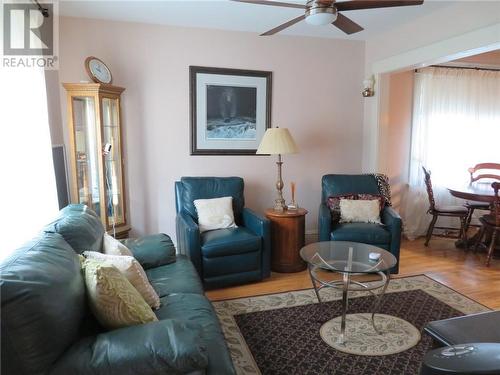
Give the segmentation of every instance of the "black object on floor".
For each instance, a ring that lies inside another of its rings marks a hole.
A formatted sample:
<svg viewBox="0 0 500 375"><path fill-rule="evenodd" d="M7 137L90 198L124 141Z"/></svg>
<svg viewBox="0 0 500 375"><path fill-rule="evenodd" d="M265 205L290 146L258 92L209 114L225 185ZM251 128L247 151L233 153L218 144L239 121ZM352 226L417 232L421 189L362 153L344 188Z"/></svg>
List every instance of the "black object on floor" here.
<svg viewBox="0 0 500 375"><path fill-rule="evenodd" d="M468 344L461 344L443 348L436 349L429 352L425 355L421 371L421 375L443 375L447 374L454 375L467 375L500 374L500 343L472 343Z"/></svg>
<svg viewBox="0 0 500 375"><path fill-rule="evenodd" d="M449 346L459 344L479 342L489 343L500 343L500 311L493 311L489 312L481 313L460 317L430 322L423 330L432 337L436 342L437 346Z"/></svg>

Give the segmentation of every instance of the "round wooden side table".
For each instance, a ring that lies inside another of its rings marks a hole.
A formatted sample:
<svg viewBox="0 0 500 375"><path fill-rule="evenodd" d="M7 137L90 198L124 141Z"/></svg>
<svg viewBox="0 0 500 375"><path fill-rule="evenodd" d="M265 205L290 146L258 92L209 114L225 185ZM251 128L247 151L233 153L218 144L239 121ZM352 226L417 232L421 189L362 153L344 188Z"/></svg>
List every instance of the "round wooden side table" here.
<svg viewBox="0 0 500 375"><path fill-rule="evenodd" d="M278 212L273 209L267 209L265 212L266 217L271 221L271 240L272 244L271 251L271 269L276 272L286 273L302 271L306 268L306 264L300 256L299 252L305 243L305 215L309 212L301 207L300 209L281 212Z"/></svg>

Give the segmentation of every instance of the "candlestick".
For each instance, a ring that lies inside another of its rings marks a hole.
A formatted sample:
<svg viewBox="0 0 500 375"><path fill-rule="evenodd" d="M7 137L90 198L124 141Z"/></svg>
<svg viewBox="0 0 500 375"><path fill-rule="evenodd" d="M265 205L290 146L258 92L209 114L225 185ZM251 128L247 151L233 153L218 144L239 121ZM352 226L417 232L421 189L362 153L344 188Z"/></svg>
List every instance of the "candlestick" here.
<svg viewBox="0 0 500 375"><path fill-rule="evenodd" d="M295 200L296 183L295 182L291 182L290 187L291 185L291 200L290 204L287 205L287 209L290 210L297 210L298 208L298 206Z"/></svg>

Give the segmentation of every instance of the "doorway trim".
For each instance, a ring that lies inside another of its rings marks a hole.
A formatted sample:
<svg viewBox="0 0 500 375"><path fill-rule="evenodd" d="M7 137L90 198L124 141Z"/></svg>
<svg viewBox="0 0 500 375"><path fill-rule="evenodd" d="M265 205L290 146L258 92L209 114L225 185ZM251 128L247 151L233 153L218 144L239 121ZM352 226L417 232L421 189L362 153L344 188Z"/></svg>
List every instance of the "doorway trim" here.
<svg viewBox="0 0 500 375"><path fill-rule="evenodd" d="M379 164L379 146L381 115L381 101L382 93L389 89L382 78L383 74L425 67L430 65L437 64L482 53L500 49L500 24L495 24L421 47L384 59L374 61L371 65L368 72L374 75L376 83L375 89L377 93L376 98L371 98L365 102L363 135L365 140L363 150L362 171L367 172L376 172Z"/></svg>

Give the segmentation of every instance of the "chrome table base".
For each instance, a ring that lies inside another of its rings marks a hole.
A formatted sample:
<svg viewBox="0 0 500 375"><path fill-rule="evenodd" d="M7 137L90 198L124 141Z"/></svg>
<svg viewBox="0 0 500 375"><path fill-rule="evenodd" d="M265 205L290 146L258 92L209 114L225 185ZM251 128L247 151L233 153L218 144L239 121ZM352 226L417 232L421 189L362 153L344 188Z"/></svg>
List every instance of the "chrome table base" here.
<svg viewBox="0 0 500 375"><path fill-rule="evenodd" d="M329 287L342 290L342 305L341 332L339 338L339 343L344 344L346 341L346 336L345 332L346 328L346 318L348 307L348 291L367 291L376 297L372 310L371 320L374 330L379 334L381 334L375 323L375 315L379 308L382 300L382 298L386 291L390 280L390 273L388 269L386 272L376 272L371 274L373 275L377 274L382 278L378 281L374 282L370 285L365 284L358 281L352 280L352 276L360 275L359 273L355 273L336 271L328 271L341 274L343 280L326 281L317 276L317 270L319 269L325 272L327 271L310 264L308 266L309 273L318 302L322 303L319 292L322 288ZM372 291L376 289L381 289L377 295Z"/></svg>

